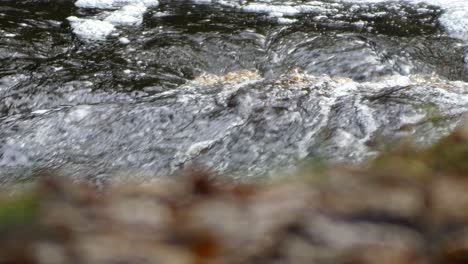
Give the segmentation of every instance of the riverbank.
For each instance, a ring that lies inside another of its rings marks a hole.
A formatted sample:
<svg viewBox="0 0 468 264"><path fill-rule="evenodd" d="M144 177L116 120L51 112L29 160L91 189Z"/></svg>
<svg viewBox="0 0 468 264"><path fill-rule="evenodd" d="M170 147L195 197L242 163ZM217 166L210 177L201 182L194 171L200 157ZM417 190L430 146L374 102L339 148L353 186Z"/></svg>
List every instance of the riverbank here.
<svg viewBox="0 0 468 264"><path fill-rule="evenodd" d="M370 163L358 167L340 166L318 170L305 170L296 177L280 178L269 181L240 183L196 169L174 178L157 178L151 182L122 182L98 188L82 183L69 183L62 177L41 176L36 182L24 183L18 188L8 188L0 200L0 263L254 263L463 263L467 260L468 240L468 177L468 127L460 128L428 149L418 150L406 144L382 155Z"/></svg>

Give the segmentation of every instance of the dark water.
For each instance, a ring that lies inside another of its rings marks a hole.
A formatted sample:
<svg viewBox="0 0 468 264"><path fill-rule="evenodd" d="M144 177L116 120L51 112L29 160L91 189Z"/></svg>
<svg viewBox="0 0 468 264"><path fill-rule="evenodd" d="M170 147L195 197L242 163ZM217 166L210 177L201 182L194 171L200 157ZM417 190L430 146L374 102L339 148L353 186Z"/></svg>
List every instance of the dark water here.
<svg viewBox="0 0 468 264"><path fill-rule="evenodd" d="M277 169L292 168L302 161L319 157L334 161L361 161L371 157L380 149L405 137L411 137L425 146L445 134L456 125L468 108L467 68L463 60L467 49L465 41L449 37L444 31L438 19L442 12L438 7L423 4L411 5L402 3L353 4L320 1L322 9L283 17L296 21L289 24L267 14L247 12L221 4L196 4L190 1L164 1L145 12L142 25L118 27L114 34L101 41L88 41L74 34L67 17L95 18L102 15L103 10L77 8L73 1L0 1L0 179L4 182L30 175L45 168L55 169L72 176L106 180L110 175L130 173L137 175L167 175L194 162L202 164L218 172L241 177L270 174ZM127 38L130 43L123 43L121 37Z"/></svg>

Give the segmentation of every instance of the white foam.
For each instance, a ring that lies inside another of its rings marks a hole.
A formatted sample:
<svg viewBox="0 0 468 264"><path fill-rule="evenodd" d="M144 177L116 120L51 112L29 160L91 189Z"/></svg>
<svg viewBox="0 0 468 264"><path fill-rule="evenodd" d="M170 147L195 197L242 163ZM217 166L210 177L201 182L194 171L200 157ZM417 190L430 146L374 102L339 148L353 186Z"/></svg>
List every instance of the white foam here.
<svg viewBox="0 0 468 264"><path fill-rule="evenodd" d="M143 5L147 7L156 6L160 3L156 0L79 0L74 4L78 7L83 8L106 9L114 9L119 8L130 5Z"/></svg>
<svg viewBox="0 0 468 264"><path fill-rule="evenodd" d="M462 10L452 9L448 9L444 14L440 16L439 20L442 25L447 32L453 37L468 40L468 1L466 5Z"/></svg>
<svg viewBox="0 0 468 264"><path fill-rule="evenodd" d="M108 22L112 24L117 26L128 25L139 25L142 23L144 14L147 10L147 7L141 4L137 4L139 5L131 5L125 6L118 10L112 13L103 20L106 22Z"/></svg>
<svg viewBox="0 0 468 264"><path fill-rule="evenodd" d="M79 0L74 4L78 7L82 8L105 9L116 9L110 12L105 12L95 17L103 17L103 19L95 19L97 18L88 19L78 18L73 16L68 18L71 24L74 33L84 40L102 40L114 32L116 26L136 26L141 24L145 13L149 7L153 7L159 4L158 0Z"/></svg>
<svg viewBox="0 0 468 264"><path fill-rule="evenodd" d="M79 0L75 2L75 4L76 6L82 8L98 8L103 9L107 8L107 9L115 7L113 5L115 1L111 0Z"/></svg>
<svg viewBox="0 0 468 264"><path fill-rule="evenodd" d="M300 10L292 6L288 5L272 5L260 3L253 3L247 5L242 8L242 10L246 12L265 13L276 14L291 15L295 15L301 12L300 11Z"/></svg>
<svg viewBox="0 0 468 264"><path fill-rule="evenodd" d="M75 33L79 37L85 40L101 40L105 38L115 30L115 27L111 23L94 19L83 19L72 16L67 18L67 19L71 24L74 35Z"/></svg>
<svg viewBox="0 0 468 264"><path fill-rule="evenodd" d="M284 18L281 17L277 19L277 22L280 24L292 24L298 21L299 20L295 19Z"/></svg>
<svg viewBox="0 0 468 264"><path fill-rule="evenodd" d="M129 39L125 37L121 37L120 39L119 37L119 41L120 43L125 45L130 43L130 40Z"/></svg>

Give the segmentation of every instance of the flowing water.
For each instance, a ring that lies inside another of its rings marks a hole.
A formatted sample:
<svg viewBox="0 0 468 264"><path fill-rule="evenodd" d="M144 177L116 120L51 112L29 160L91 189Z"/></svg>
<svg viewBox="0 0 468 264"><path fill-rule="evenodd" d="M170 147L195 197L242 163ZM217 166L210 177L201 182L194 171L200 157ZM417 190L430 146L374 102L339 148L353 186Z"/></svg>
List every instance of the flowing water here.
<svg viewBox="0 0 468 264"><path fill-rule="evenodd" d="M269 1L215 0L61 0L1 0L0 6L0 179L3 183L33 175L43 169L53 169L68 175L103 181L114 175L130 173L134 175L169 175L196 162L223 174L244 177L273 174L279 170L288 170L307 160L319 158L333 162L340 161L359 162L373 157L383 148L409 137L424 147L454 129L468 109L468 4L461 0L392 1L374 0Z"/></svg>

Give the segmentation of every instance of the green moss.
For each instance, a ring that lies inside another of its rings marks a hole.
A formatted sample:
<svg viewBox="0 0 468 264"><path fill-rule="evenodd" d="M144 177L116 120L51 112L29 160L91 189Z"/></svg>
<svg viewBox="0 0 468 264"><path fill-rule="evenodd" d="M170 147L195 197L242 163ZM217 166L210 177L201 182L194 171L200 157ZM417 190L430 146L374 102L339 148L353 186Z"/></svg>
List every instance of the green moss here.
<svg viewBox="0 0 468 264"><path fill-rule="evenodd" d="M318 157L313 157L315 158L310 158L298 164L298 168L291 173L284 173L284 170L282 173L275 175L271 177L262 177L263 181L259 185L279 185L296 181L297 182L313 185L319 185L328 181L330 173L334 167L324 158ZM256 182L257 184L260 182Z"/></svg>
<svg viewBox="0 0 468 264"><path fill-rule="evenodd" d="M0 199L0 231L4 231L14 226L23 225L27 225L35 223L38 217L39 207L38 197L35 193L31 192L32 193L27 193L17 196Z"/></svg>
<svg viewBox="0 0 468 264"><path fill-rule="evenodd" d="M423 157L424 156L424 152L417 149L415 147L408 144L402 144L394 150L379 155L371 164L368 173L383 176L388 176L404 178L418 178L425 177L430 171L430 167Z"/></svg>
<svg viewBox="0 0 468 264"><path fill-rule="evenodd" d="M451 117L448 117L439 110L437 106L431 103L423 103L418 106L417 109L426 115L426 116L423 121L423 122L427 122L431 123L434 127L445 127L450 124L449 120L450 122Z"/></svg>
<svg viewBox="0 0 468 264"><path fill-rule="evenodd" d="M468 138L459 131L456 131L447 137L443 138L427 151L426 158L429 162L434 171L441 171L453 173L458 174L468 174Z"/></svg>
<svg viewBox="0 0 468 264"><path fill-rule="evenodd" d="M459 128L448 136L444 137L432 146L426 149L419 149L405 142L394 149L390 151L384 152L371 163L370 169L370 173L379 175L384 174L388 175L390 174L401 177L412 177L431 176L443 173L462 175L468 174L468 135Z"/></svg>

